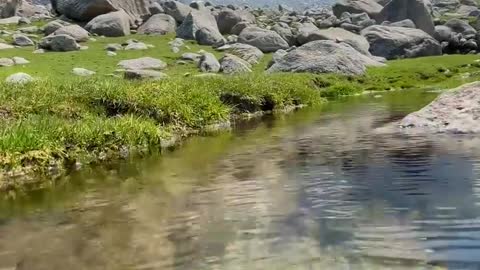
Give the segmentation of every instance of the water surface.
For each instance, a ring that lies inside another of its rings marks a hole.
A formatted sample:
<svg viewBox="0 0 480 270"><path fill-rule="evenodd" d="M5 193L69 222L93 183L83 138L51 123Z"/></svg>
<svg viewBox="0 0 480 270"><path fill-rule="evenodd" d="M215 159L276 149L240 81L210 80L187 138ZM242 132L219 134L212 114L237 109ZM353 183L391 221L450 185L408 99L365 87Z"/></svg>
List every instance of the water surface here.
<svg viewBox="0 0 480 270"><path fill-rule="evenodd" d="M234 131L213 137L195 138L173 153L141 160L132 160L97 168L84 169L52 187L25 194L10 194L0 204L0 269L176 269L455 269L480 269L480 144L475 137L426 136L376 133L375 129L397 120L432 100L434 93L413 91L352 98L330 104L319 110L304 110L291 115L265 119L259 123L243 123Z"/></svg>

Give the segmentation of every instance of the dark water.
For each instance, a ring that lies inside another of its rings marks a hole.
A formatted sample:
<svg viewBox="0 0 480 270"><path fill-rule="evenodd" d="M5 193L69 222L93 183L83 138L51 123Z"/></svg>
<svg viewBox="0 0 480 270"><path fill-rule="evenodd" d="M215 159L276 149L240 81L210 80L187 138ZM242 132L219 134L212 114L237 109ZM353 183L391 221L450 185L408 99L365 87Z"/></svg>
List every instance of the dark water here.
<svg viewBox="0 0 480 270"><path fill-rule="evenodd" d="M176 269L480 269L480 143L473 137L426 136L377 133L375 129L396 120L428 103L435 94L422 92L399 92L377 97L358 97L330 104L321 110L306 110L287 116L242 125L237 131L212 137L193 139L180 149L165 156L114 164L106 168L89 169L78 173L52 187L27 194L8 194L10 198L0 203L0 269Z"/></svg>

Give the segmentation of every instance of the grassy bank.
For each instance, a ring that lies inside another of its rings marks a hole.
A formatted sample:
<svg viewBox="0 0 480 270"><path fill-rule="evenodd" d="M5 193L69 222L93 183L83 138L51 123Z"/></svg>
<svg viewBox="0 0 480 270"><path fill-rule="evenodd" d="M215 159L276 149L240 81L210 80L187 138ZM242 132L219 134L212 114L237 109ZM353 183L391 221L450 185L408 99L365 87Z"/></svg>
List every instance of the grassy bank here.
<svg viewBox="0 0 480 270"><path fill-rule="evenodd" d="M321 103L322 99L314 89L308 75L296 75L291 77L279 76L259 76L228 78L207 78L170 79L160 82L127 82L120 80L39 81L25 86L0 85L0 167L4 174L3 185L12 185L12 177L6 177L5 173L12 175L25 172L46 173L67 168L78 163L88 163L118 157L132 152L141 153L159 149L182 137L209 127L228 122L231 116L262 111L279 110L296 105L316 105Z"/></svg>

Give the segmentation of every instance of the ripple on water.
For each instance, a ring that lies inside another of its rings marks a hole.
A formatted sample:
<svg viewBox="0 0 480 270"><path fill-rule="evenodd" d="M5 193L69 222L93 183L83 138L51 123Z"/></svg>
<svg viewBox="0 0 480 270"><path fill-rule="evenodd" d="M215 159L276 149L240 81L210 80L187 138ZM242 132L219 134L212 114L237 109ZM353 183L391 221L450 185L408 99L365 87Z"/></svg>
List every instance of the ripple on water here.
<svg viewBox="0 0 480 270"><path fill-rule="evenodd" d="M16 214L3 214L0 226L0 269L228 269L439 269L480 269L480 144L475 138L394 134L377 134L374 129L394 121L431 100L432 94L409 93L410 99L396 99L400 92L378 98L359 97L327 106L323 112L303 112L248 130L222 137L195 139L177 151L162 158L124 164L113 176L103 171L85 175L93 179L81 193L74 187L74 183L82 183L86 176L81 174L63 192L47 193L30 209L21 207L21 202L4 205L0 208Z"/></svg>

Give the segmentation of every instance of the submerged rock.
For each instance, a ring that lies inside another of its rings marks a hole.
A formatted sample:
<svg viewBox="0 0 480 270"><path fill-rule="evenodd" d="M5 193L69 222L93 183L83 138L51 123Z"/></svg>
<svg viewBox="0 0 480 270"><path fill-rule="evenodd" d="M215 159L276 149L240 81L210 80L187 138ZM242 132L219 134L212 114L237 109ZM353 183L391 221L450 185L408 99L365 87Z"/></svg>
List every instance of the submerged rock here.
<svg viewBox="0 0 480 270"><path fill-rule="evenodd" d="M480 133L480 82L474 82L446 92L442 94L431 103L422 109L409 115L400 121L399 125L403 128L414 131L440 133Z"/></svg>

